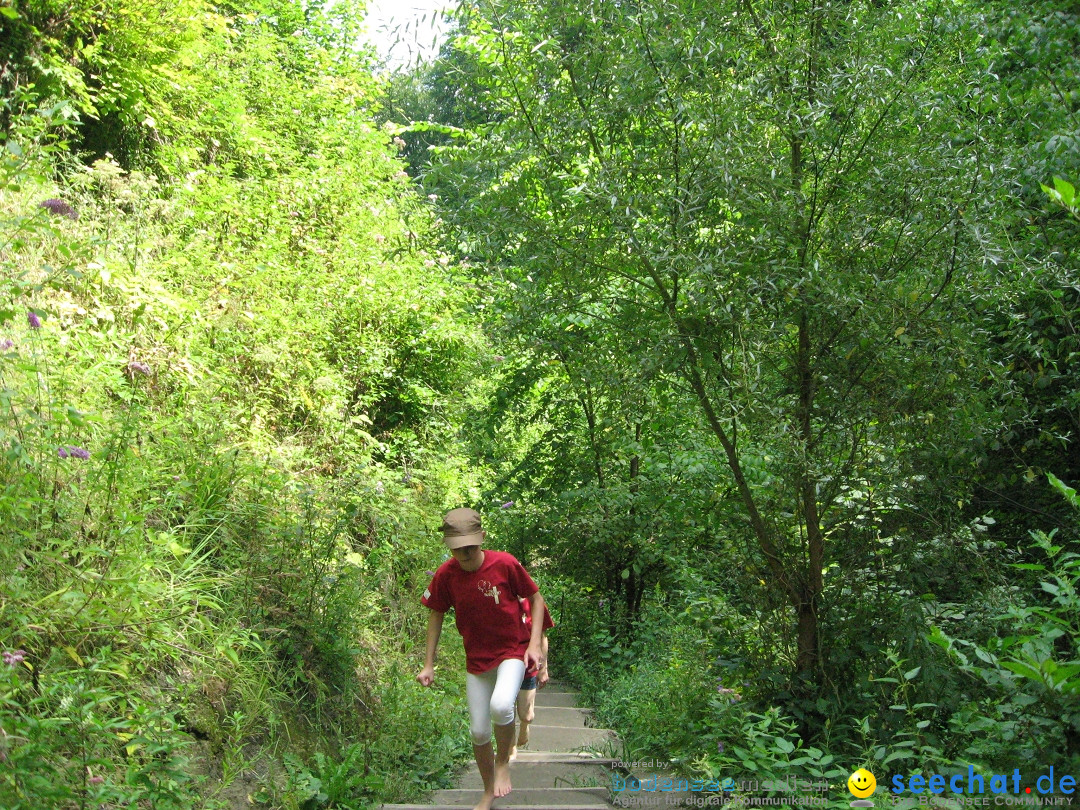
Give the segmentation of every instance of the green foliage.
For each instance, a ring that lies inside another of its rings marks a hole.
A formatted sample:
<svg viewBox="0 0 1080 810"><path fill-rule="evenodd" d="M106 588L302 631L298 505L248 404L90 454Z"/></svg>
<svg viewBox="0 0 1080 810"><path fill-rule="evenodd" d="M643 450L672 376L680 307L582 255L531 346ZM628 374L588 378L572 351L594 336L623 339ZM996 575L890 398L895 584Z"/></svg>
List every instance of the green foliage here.
<svg viewBox="0 0 1080 810"><path fill-rule="evenodd" d="M63 807L82 802L81 806L104 807L119 803L148 802L163 808L189 808L197 798L184 754L187 743L179 733L175 717L140 694L117 695L116 681L128 674L107 669L119 660L107 650L99 660L83 662L72 649L56 650L48 661L38 658L16 665L3 667L0 706L5 734L3 745L6 765L0 785L0 799L6 808ZM122 757L125 767L117 773L113 768L118 757Z"/></svg>
<svg viewBox="0 0 1080 810"><path fill-rule="evenodd" d="M454 266L429 244L434 217L410 186L389 140L364 113L375 92L363 55L351 50L357 10L345 3L325 12L285 1L256 9L142 4L24 17L12 74L27 90L5 97L7 140L0 186L0 503L4 603L0 608L0 650L27 654L19 666L3 667L4 806L40 808L144 803L179 808L226 806L233 795L259 795L272 806L350 806L357 800L410 799L444 780L467 739L456 703L395 680L411 663L423 620L415 594L440 554L430 535L441 511L468 498L480 472L466 463L456 443L477 353L484 345ZM62 82L49 82L50 63L72 67ZM437 738L418 757L415 741L435 730ZM415 779L386 780L400 768L414 768ZM92 151L85 164L74 159L74 148ZM36 769L44 762L56 772L48 781ZM36 36L53 25L55 41Z"/></svg>
<svg viewBox="0 0 1080 810"><path fill-rule="evenodd" d="M1076 590L1080 581L1080 555L1054 543L1054 533L1032 532L1033 545L1045 562L1015 563L1014 568L1035 576L1042 597L1016 599L997 617L993 634L973 641L949 635L936 626L929 640L945 650L956 667L978 685L974 697L949 719L956 736L966 740L966 755L996 765L1015 757L1018 748L1037 760L1075 764L1080 761L1076 740L1080 738L1080 715L1075 710L1075 697L1080 689L1080 596ZM1075 491L1051 474L1050 483L1078 511L1080 503Z"/></svg>
<svg viewBox="0 0 1080 810"><path fill-rule="evenodd" d="M4 603L0 607L0 746L4 806L225 806L232 793L290 809L408 800L445 783L468 750L456 664L437 690L418 690L410 677L424 623L415 596L442 555L430 534L441 510L467 502L486 507L491 534L534 569L557 618L552 659L599 701L602 719L622 727L635 758L667 758L694 775L839 779L857 761L874 768L1001 767L1019 757L1074 763L1080 722L1074 710L1080 668L1075 515L1034 486L1049 472L1076 479L1075 101L1076 11L1055 0L1016 4L747 3L483 3L459 9L457 35L438 63L378 85L356 43L357 3L52 2L0 6L6 49L0 80L0 521ZM416 194L403 159L433 194Z"/></svg>
<svg viewBox="0 0 1080 810"><path fill-rule="evenodd" d="M1000 742L1000 752L970 750L954 719L970 701L968 682L925 637L934 622L983 640L1009 605L1034 604L1016 580L1017 536L1053 513L1031 483L1052 468L1073 479L1076 405L1068 369L1075 353L1074 225L1067 207L1050 211L1032 178L1063 177L1047 193L1061 206L1070 192L1072 42L1075 12L1056 3L925 6L799 3L783 7L687 3L525 5L485 1L468 8L441 65L416 73L390 91L403 119L436 116L465 131L440 146L423 177L451 230L447 245L474 265L500 351L474 452L499 472L484 501L507 504L491 521L512 550L534 563L562 618L555 638L606 706L627 692L641 716L609 713L640 749L664 758L691 748L626 671L636 668L672 698L690 702L682 728L707 716L687 678L668 677L669 663L690 647L747 684L746 713L793 723L805 749L850 761L945 768L970 756L981 764L1021 749L1016 736ZM435 80L441 69L471 91L457 106ZM637 641L659 627L668 634L654 654ZM768 740L745 759L771 768ZM1072 549L1073 525L1060 526L1060 545Z"/></svg>
<svg viewBox="0 0 1080 810"><path fill-rule="evenodd" d="M331 808L354 807L356 802L378 795L382 788L384 780L381 776L364 775L361 766L362 749L355 745L345 750L340 761L334 761L319 752L315 752L310 769L292 756L285 757L285 766L290 776L285 789L294 796L300 810L312 810L323 807Z"/></svg>
<svg viewBox="0 0 1080 810"><path fill-rule="evenodd" d="M749 561L774 604L787 601L800 689L821 687L823 617L832 607L823 572L874 550L886 518L878 497L901 508L934 498L936 509L965 496L974 459L963 449L976 433L982 405L973 389L984 361L960 291L987 283L978 273L977 186L988 172L977 157L983 135L951 143L946 134L967 127L966 112L947 88L976 80L956 54L974 45L962 24L948 14L874 4L809 6L801 17L773 7L746 15L737 4L649 3L631 8L602 3L541 7L479 3L456 45L471 56L489 120L449 147L424 179L436 189L455 187L458 195L444 211L457 250L484 265L484 282L527 356L563 366L558 407L584 416L576 469L564 464L561 486L595 505L594 530L573 533L610 552L617 580L657 567L641 540L652 535L665 550L670 540L643 524L659 499L659 454L684 454L687 470L707 468L685 513L668 499L661 524L716 530L701 510L724 510L733 544L757 546ZM931 491L917 485L943 454L954 461L953 480L938 476ZM643 591L634 581L628 613Z"/></svg>

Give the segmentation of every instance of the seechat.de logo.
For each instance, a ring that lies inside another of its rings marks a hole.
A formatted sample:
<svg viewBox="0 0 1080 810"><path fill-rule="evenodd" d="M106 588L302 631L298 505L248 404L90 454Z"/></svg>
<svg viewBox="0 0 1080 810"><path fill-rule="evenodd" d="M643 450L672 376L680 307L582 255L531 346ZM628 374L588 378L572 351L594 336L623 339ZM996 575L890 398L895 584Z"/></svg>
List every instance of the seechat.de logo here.
<svg viewBox="0 0 1080 810"><path fill-rule="evenodd" d="M848 778L847 785L850 792L857 800L850 803L850 807L857 808L874 807L874 803L868 799L875 792L877 785L876 777L869 771L864 768L860 768L852 773Z"/></svg>

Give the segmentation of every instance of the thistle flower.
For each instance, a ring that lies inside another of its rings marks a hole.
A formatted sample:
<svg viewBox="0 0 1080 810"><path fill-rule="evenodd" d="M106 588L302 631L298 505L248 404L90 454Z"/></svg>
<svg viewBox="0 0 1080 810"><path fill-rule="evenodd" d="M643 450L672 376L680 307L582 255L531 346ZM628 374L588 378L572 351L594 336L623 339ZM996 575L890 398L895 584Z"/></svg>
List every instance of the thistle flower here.
<svg viewBox="0 0 1080 810"><path fill-rule="evenodd" d="M24 661L25 657L27 654L25 650L20 649L13 651L4 651L2 654L3 663L10 666L15 666Z"/></svg>
<svg viewBox="0 0 1080 810"><path fill-rule="evenodd" d="M504 509L509 509L514 506L514 502L515 501L511 500L501 504L500 508L506 510Z"/></svg>
<svg viewBox="0 0 1080 810"><path fill-rule="evenodd" d="M13 349L15 345L13 340L12 341L10 338L0 341L0 352L5 352Z"/></svg>
<svg viewBox="0 0 1080 810"><path fill-rule="evenodd" d="M52 214L58 216L64 216L72 220L78 220L78 214L71 205L63 200L54 198L50 198L40 203L39 207L46 209Z"/></svg>
<svg viewBox="0 0 1080 810"><path fill-rule="evenodd" d="M90 454L88 450L78 446L58 447L58 454L60 458L68 458L68 457L86 460L90 458Z"/></svg>
<svg viewBox="0 0 1080 810"><path fill-rule="evenodd" d="M41 321L39 317L36 313L32 311L27 311L27 320L30 327L34 329L39 329L42 325Z"/></svg>
<svg viewBox="0 0 1080 810"><path fill-rule="evenodd" d="M99 775L89 776L88 783L92 785L96 785L100 784L104 782L104 778Z"/></svg>
<svg viewBox="0 0 1080 810"><path fill-rule="evenodd" d="M69 457L69 453L65 447L62 446L58 448L58 458L64 459Z"/></svg>
<svg viewBox="0 0 1080 810"><path fill-rule="evenodd" d="M722 741L718 743L718 753L723 754L724 750L724 745Z"/></svg>

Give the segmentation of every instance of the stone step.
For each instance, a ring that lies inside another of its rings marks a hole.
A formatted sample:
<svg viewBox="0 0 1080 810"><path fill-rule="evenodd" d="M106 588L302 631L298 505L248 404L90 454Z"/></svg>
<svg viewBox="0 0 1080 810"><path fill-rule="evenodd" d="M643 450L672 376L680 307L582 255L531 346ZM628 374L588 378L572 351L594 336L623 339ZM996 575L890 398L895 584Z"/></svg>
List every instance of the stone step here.
<svg viewBox="0 0 1080 810"><path fill-rule="evenodd" d="M578 693L574 692L560 692L550 691L546 688L539 690L536 699L536 705L550 707L578 707Z"/></svg>
<svg viewBox="0 0 1080 810"><path fill-rule="evenodd" d="M569 752L587 748L600 749L606 754L617 743L617 736L611 730L585 727L550 726L533 723L530 727L530 742L528 748L536 751Z"/></svg>
<svg viewBox="0 0 1080 810"><path fill-rule="evenodd" d="M553 680L549 680L548 682L541 691L571 692L575 693L579 691L576 687L563 681Z"/></svg>
<svg viewBox="0 0 1080 810"><path fill-rule="evenodd" d="M530 725L530 741L527 747L520 748L510 770L515 789L507 796L495 801L493 810L607 810L614 807L611 803L615 757L619 755L620 743L613 731L588 726L593 720L593 710L578 706L579 691L562 681L553 681L537 692L535 721ZM483 785L474 763L458 779L455 788L437 791L428 804L404 805L384 805L382 810L467 810L475 805Z"/></svg>
<svg viewBox="0 0 1080 810"><path fill-rule="evenodd" d="M589 725L592 718L592 713L583 709L570 707L536 706L533 723L552 726L582 727Z"/></svg>
<svg viewBox="0 0 1080 810"><path fill-rule="evenodd" d="M517 762L549 762L569 764L582 763L600 765L609 769L614 767L617 760L592 751L570 752L557 752L526 749L519 749Z"/></svg>
<svg viewBox="0 0 1080 810"><path fill-rule="evenodd" d="M511 765L511 777L515 792L519 789L584 787L600 787L607 788L613 785L611 766L579 762L556 762L537 760L524 760L521 755L524 751L519 748L519 757ZM482 790L483 784L478 770L473 764L456 783L459 788L473 790Z"/></svg>
<svg viewBox="0 0 1080 810"><path fill-rule="evenodd" d="M535 789L515 787L507 797L495 801L495 808L514 805L530 807L543 804L559 806L572 805L576 807L589 806L599 808L607 807L608 790L604 787L581 788L577 787L555 787ZM481 790L473 789L449 789L437 791L433 797L434 804L470 808L474 806L480 797Z"/></svg>

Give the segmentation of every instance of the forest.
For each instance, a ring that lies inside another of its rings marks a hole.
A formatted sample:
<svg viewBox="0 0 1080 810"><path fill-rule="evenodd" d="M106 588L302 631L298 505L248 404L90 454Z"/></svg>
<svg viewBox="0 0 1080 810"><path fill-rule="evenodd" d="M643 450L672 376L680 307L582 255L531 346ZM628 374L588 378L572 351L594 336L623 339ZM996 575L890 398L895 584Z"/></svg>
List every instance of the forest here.
<svg viewBox="0 0 1080 810"><path fill-rule="evenodd" d="M459 636L446 633L436 687L418 687L427 616L419 597L446 554L438 529L444 511L468 505L482 513L490 547L513 553L537 579L554 619L550 663L624 739L624 760L663 759L690 779L825 780L831 808L848 806L847 774L867 767L882 784L944 774L1080 774L1080 6L1070 0L478 0L455 2L437 56L390 69L361 37L365 0L0 0L0 808L349 809L423 800L471 757Z"/></svg>

